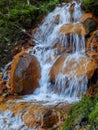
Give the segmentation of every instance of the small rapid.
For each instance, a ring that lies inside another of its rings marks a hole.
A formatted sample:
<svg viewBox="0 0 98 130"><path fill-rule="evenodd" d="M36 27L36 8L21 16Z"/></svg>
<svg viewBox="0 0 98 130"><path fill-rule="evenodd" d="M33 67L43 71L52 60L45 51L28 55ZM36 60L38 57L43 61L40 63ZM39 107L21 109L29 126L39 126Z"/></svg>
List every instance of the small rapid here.
<svg viewBox="0 0 98 130"><path fill-rule="evenodd" d="M39 87L31 94L12 99L9 98L8 101L3 104L1 98L0 115L0 130L38 130L43 127L42 126L43 122L41 123L42 119L38 120L43 114L43 113L46 109L46 107L50 109L52 105L53 110L54 109L59 105L57 104L67 105L75 103L73 102L78 102L85 93L86 93L89 76L89 74L88 73L92 70L88 68L91 67L95 67L95 64L91 66L90 67L91 62L91 58L86 56L85 51L86 53L85 44L85 29L84 29L80 19L83 13L81 9L81 2L73 0L72 2L66 4L61 7L56 7L54 11L48 14L48 15L44 20L42 24L38 27L33 37L36 44L33 48L33 49L28 50L27 53L36 57L40 65L41 77L39 80ZM5 66L6 67L4 72L3 79L9 80L8 72L6 71L8 66L12 64L12 62ZM39 111L43 108L45 108L45 110ZM62 115L65 113L63 112L61 116L61 121L62 119ZM22 67L22 63L21 65L20 69ZM59 109L61 109L60 106ZM65 109L64 106L63 109ZM90 77L92 76L91 74ZM57 112L58 114L58 109Z"/></svg>
<svg viewBox="0 0 98 130"><path fill-rule="evenodd" d="M30 53L31 54L36 56L40 64L41 68L41 79L39 80L39 84L40 84L39 88L35 90L34 94L30 96L26 96L25 95L24 100L31 100L35 99L35 100L48 102L52 103L59 102L68 102L70 103L78 101L80 99L81 95L85 94L87 88L87 84L88 80L86 75L84 75L77 77L77 71L75 71L75 70L77 66L81 66L81 59L85 58L86 57L85 52L85 36L81 35L77 34L79 33L70 32L67 34L63 33L60 31L63 25L65 26L69 26L69 24L72 24L72 26L76 26L77 24L80 26L82 25L80 21L81 15L82 17L81 3L79 2L73 1L73 2L66 4L62 7L56 7L56 9L52 12L48 14L48 15L43 22L37 29L36 33L34 35L34 39L36 43L36 45ZM67 57L64 61L64 65L62 66L62 70L65 69L63 70L69 69L69 73L63 73L63 71L58 74L55 78L55 82L53 84L50 80L50 71L52 67L55 62L63 53ZM68 61L69 63L74 60L74 63L68 69ZM89 64L87 63L84 64L86 70L86 64ZM71 76L71 72L73 76ZM69 31L66 29L65 29L65 30ZM69 53L66 52L70 51L69 52Z"/></svg>

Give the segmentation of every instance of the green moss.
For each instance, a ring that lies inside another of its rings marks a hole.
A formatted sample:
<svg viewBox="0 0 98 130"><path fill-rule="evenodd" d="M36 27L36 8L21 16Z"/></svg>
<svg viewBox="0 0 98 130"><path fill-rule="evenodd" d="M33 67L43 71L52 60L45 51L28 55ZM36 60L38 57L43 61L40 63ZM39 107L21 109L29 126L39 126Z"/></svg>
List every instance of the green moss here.
<svg viewBox="0 0 98 130"><path fill-rule="evenodd" d="M82 2L87 12L91 12L95 15L98 16L98 0L83 0Z"/></svg>
<svg viewBox="0 0 98 130"><path fill-rule="evenodd" d="M31 0L30 3L31 1L30 5L28 5L26 0L0 0L0 56L1 54L0 58L1 62L0 63L0 67L3 66L11 60L13 56L9 56L9 59L8 56L9 55L8 53L10 50L10 53L19 41L20 40L24 37L25 33L20 30L23 29L28 30L32 28L36 27L37 24L41 22L42 16L46 15L49 12L53 10L55 6L59 3L59 0L33 0L35 1ZM9 42L11 46L9 48ZM5 52L4 50L9 50Z"/></svg>
<svg viewBox="0 0 98 130"><path fill-rule="evenodd" d="M98 124L98 93L97 96L94 98L88 96L84 96L81 101L75 104L72 108L68 116L67 120L66 120L62 129L63 130L68 130L77 124L79 124L84 117L86 119L88 123L87 125L91 125L92 127L93 129L93 127L96 128Z"/></svg>

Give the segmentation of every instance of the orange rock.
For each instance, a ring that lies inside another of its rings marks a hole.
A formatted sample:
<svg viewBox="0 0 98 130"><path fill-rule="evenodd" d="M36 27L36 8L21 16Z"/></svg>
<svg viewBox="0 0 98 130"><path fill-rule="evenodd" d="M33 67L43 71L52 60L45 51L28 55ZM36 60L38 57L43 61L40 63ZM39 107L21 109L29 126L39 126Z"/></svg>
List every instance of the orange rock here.
<svg viewBox="0 0 98 130"><path fill-rule="evenodd" d="M91 37L87 39L86 44L86 52L88 56L93 58L97 60L98 56L98 38L97 34L96 34L98 30L94 31L91 35Z"/></svg>
<svg viewBox="0 0 98 130"><path fill-rule="evenodd" d="M52 110L47 110L49 111L45 112L44 116L43 114L42 123L42 128L50 128L57 124L58 120L58 118L57 113Z"/></svg>
<svg viewBox="0 0 98 130"><path fill-rule="evenodd" d="M91 13L84 13L82 16L80 21L83 23L86 19L91 18L93 18L93 14Z"/></svg>
<svg viewBox="0 0 98 130"><path fill-rule="evenodd" d="M54 21L55 24L58 24L60 19L60 15L58 14L57 14Z"/></svg>
<svg viewBox="0 0 98 130"><path fill-rule="evenodd" d="M24 52L21 52L15 56L13 63L11 67L10 78L10 80L9 84L11 88L11 91L14 92L21 94L28 94L33 93L34 90L39 86L39 82L38 81L40 78L40 66L38 62L36 57L34 55L30 55Z"/></svg>
<svg viewBox="0 0 98 130"><path fill-rule="evenodd" d="M6 81L0 79L0 95L2 95L7 88L6 87Z"/></svg>
<svg viewBox="0 0 98 130"><path fill-rule="evenodd" d="M2 116L2 120L4 120L6 119L6 125L9 125L7 126L12 125L14 124L11 124L15 122L15 125L17 120L19 119L19 120L23 122L22 124L18 124L17 125L19 125L19 129L21 130L21 128L24 129L25 129L24 127L22 128L22 126L26 126L28 127L28 129L32 130L36 129L41 130L48 130L48 128L50 128L51 126L53 130L54 129L53 126L55 125L59 125L60 123L60 127L58 128L61 128L63 124L65 119L66 119L66 113L68 113L70 109L73 105L74 104L58 104L58 106L54 107L56 106L49 106L49 108L48 108L45 106L43 106L43 102L40 102L36 104L37 103L26 102L22 102L18 100L20 102L16 102L14 97L13 96L10 98L7 97L5 101L3 103L1 96L0 99L0 111L1 115L6 114L6 117L5 119L5 116ZM15 121L10 124L9 123L9 114L10 116L9 112L11 112L10 120L11 119L15 119L13 120ZM8 115L5 113L8 112ZM47 128L46 129L46 126L49 127ZM41 127L43 126L44 128ZM50 111L49 109L50 107ZM18 119L16 118L18 117ZM58 118L59 116L59 120ZM62 121L62 125L61 123ZM21 100L21 97L20 98Z"/></svg>
<svg viewBox="0 0 98 130"><path fill-rule="evenodd" d="M71 33L77 34L83 36L87 35L86 34L86 31L83 25L81 24L67 24L63 25L60 29L61 34L66 34L67 35Z"/></svg>
<svg viewBox="0 0 98 130"><path fill-rule="evenodd" d="M64 56L60 56L55 62L50 71L50 79L53 83L55 81L55 77L60 73L68 75L71 77L76 77L74 76L79 77L85 75L87 75L88 79L93 75L94 71L96 68L96 62L92 60L93 59L87 57L81 58L80 57L79 61L76 61L75 58L72 58L70 61L69 59L67 60L66 56L62 55ZM66 65L64 68L63 64L64 66L64 62L66 59Z"/></svg>
<svg viewBox="0 0 98 130"><path fill-rule="evenodd" d="M81 18L80 20L83 24L85 20L89 18L90 18L94 19L98 24L98 18L91 13L84 13Z"/></svg>
<svg viewBox="0 0 98 130"><path fill-rule="evenodd" d="M88 36L91 32L92 32L96 30L97 26L97 20L93 15L92 13L84 13L82 16L80 21L82 22L84 26L87 33Z"/></svg>
<svg viewBox="0 0 98 130"><path fill-rule="evenodd" d="M52 67L50 71L50 78L53 83L55 80L55 78L61 70L62 67L65 59L66 57L67 56L63 55L59 57L55 62Z"/></svg>

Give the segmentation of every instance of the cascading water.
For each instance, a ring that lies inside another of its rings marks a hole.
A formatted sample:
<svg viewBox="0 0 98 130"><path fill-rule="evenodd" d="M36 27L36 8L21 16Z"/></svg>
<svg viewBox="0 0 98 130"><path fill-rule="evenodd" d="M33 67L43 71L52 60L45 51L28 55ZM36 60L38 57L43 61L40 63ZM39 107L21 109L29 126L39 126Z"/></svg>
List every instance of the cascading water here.
<svg viewBox="0 0 98 130"><path fill-rule="evenodd" d="M80 75L78 75L77 67L81 71L84 67L84 73L90 61L86 61L85 48L85 37L82 35L77 34L79 33L74 33L74 31L70 32L66 29L64 30L68 32L68 34L62 33L61 30L62 26L69 26L71 23L71 26L76 26L76 25L80 26L82 25L80 21L81 16L82 14L81 7L81 3L78 2L78 3L73 0L73 2L69 3L62 7L57 7L53 12L49 14L43 22L43 24L39 27L34 35L34 39L36 43L36 45L33 49L32 51L28 52L29 53L36 56L40 64L41 68L41 78L39 81L40 86L35 91L33 94L25 96L20 100L14 100L14 102L30 102L43 101L43 105L47 105L52 104L50 105L60 102L66 102L70 103L78 101L81 97L81 95L85 93L87 88L87 82L88 82L86 74ZM16 117L10 110L8 110L4 112L0 111L0 124L2 124L0 127L1 130L30 130L33 128L29 128L25 123L24 120L24 116L27 111L28 107L24 110L23 111L23 115L19 109L19 112ZM62 67L60 71L55 77L55 81L51 81L50 76L51 69L55 63L63 54L64 58ZM74 8L73 12L70 13L70 9L71 7L75 7ZM11 110L15 107L11 106ZM84 65L80 63L85 62ZM32 129L35 130L39 130L37 129Z"/></svg>
<svg viewBox="0 0 98 130"><path fill-rule="evenodd" d="M74 71L74 66L77 66L77 64L81 64L79 62L81 59L86 57L85 54L85 37L74 33L70 33L69 35L63 34L60 32L60 28L64 25L72 24L74 25L79 24L79 26L81 26L80 19L82 14L81 7L81 3L73 1L72 3L69 3L62 7L57 7L53 12L49 14L43 22L43 24L39 27L34 35L34 37L36 44L31 53L31 54L36 56L38 58L41 68L41 78L39 82L40 84L40 88L39 88L35 91L34 95L31 95L31 99L35 98L36 100L40 100L49 101L54 103L55 102L65 101L72 102L77 101L81 95L85 93L86 91L87 83L87 79L86 75L84 76L77 77L76 74L77 72ZM68 51L66 50L71 49L71 53L67 54L67 58L65 59L64 64L62 68L62 70L68 68L67 66L68 62L71 62L74 58L74 64L72 65L73 71L71 68L71 72L68 74L59 73L55 78L55 83L51 83L49 73L51 68L56 60L60 57L63 52L64 51ZM74 10L72 14L70 13L70 9L73 5L74 9ZM59 52L56 47L59 43L60 48ZM27 100L30 100L30 95L28 98L28 96L23 99ZM72 78L71 73L75 75Z"/></svg>

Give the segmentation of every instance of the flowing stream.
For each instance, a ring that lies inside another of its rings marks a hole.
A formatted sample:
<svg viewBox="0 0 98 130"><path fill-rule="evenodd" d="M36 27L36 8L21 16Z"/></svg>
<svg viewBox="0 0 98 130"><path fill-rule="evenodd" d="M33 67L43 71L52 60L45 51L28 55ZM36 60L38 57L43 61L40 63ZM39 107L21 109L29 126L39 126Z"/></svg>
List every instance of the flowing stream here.
<svg viewBox="0 0 98 130"><path fill-rule="evenodd" d="M81 27L81 23L80 20L82 13L81 8L81 4L82 3L73 1L72 3L69 3L62 7L56 7L56 9L52 12L48 14L48 15L43 22L41 26L39 26L35 34L34 33L34 37L36 44L36 45L31 52L31 54L36 56L41 66L41 78L39 82L40 86L34 93L33 95L24 97L24 100L30 100L35 99L39 101L46 101L50 102L54 104L56 102L69 102L69 103L78 101L80 99L81 95L85 93L86 91L87 83L87 79L86 75L84 76L76 77L76 72L75 74L74 67L79 63L81 59L86 57L85 54L85 37L74 33L70 33L69 36L60 32L60 28L64 25L72 24L75 25L79 24ZM73 70L70 72L75 75L73 76L75 77L71 77L70 74L66 74L60 73L56 76L54 85L50 81L49 71L50 72L52 66L58 57L59 58L62 54L62 53L65 48L65 51L69 49L70 47L71 49L71 53L68 53L63 65L62 70L66 68L67 64L74 59L75 64L72 65ZM55 46L57 45L58 43L60 46L60 53ZM72 14L69 11L72 6L74 7L74 10ZM55 88L56 92L53 91ZM85 67L86 65L88 63L85 63Z"/></svg>
<svg viewBox="0 0 98 130"><path fill-rule="evenodd" d="M70 33L69 35L63 34L60 32L61 26L71 24L75 25L79 24L81 27L81 24L80 19L83 12L82 13L81 7L81 3L73 0L73 2L66 4L62 7L56 7L56 9L52 12L48 14L48 15L43 22L37 29L36 33L34 35L34 39L36 43L36 45L29 53L36 56L40 64L41 68L41 78L39 81L40 86L38 89L37 88L33 94L25 96L20 100L16 100L16 102L20 102L22 101L27 102L42 101L46 104L54 104L60 102L72 103L77 101L80 100L82 94L85 94L87 88L87 84L88 80L86 75L83 75L78 77L75 68L77 65L81 67L81 62L80 62L82 58L86 58L85 51L85 37L76 33ZM11 112L9 111L3 112L5 113L0 112L0 124L2 124L0 127L1 130L29 130L28 126L23 125L24 123L20 117L21 113L14 118ZM52 67L55 62L63 53L63 52L67 52L63 54L66 56L62 67L62 71L55 77L55 82L51 82L50 79L50 74L49 74ZM73 5L74 11L70 14L70 9ZM72 66L68 68L68 63L69 65L71 61L73 61L71 65ZM84 67L85 65L85 70L88 63L89 62L85 62ZM57 45L61 46L59 51L58 52ZM64 73L62 72L67 69L68 73ZM67 53L70 49L70 54L69 52Z"/></svg>

